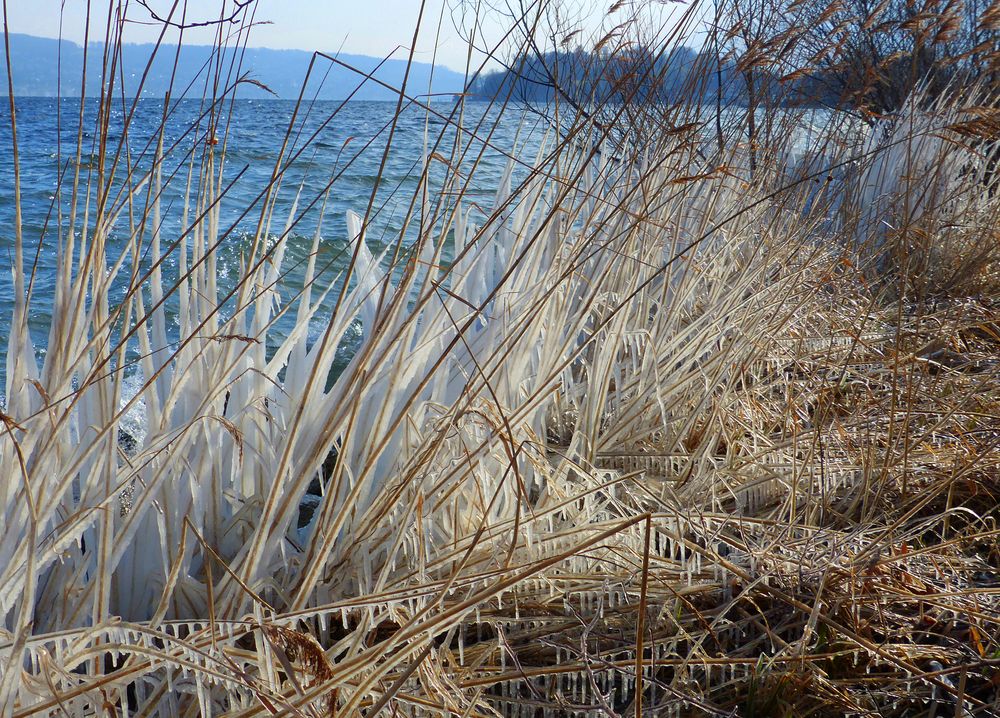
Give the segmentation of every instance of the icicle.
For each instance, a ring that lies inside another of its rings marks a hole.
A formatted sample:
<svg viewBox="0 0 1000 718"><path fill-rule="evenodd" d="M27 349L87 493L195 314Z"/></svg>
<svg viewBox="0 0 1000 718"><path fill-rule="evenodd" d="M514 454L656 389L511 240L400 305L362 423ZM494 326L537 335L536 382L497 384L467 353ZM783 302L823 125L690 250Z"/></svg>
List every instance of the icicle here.
<svg viewBox="0 0 1000 718"><path fill-rule="evenodd" d="M210 718L212 714L211 705L201 674L197 673L195 677L196 683L196 691L201 715Z"/></svg>

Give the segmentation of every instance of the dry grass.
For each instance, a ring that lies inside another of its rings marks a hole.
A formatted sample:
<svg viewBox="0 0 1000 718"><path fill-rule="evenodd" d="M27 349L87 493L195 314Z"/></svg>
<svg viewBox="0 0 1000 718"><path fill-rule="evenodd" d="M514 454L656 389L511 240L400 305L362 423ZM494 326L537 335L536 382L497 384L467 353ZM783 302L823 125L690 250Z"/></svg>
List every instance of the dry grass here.
<svg viewBox="0 0 1000 718"><path fill-rule="evenodd" d="M216 285L216 250L231 231L219 224L226 145L205 139L226 125L228 90L221 90L200 124L179 144L112 156L126 191L113 193L99 174L72 161L72 210L52 232L61 242L56 316L40 366L26 322L32 299L18 303L12 323L0 461L0 707L8 715L795 715L993 715L1000 685L1000 553L997 549L1000 365L995 222L1000 205L968 171L961 112L920 112L880 140L852 122L833 123L794 167L786 138L747 148L736 120L728 143L716 143L698 107L627 103L588 110L560 104L555 131L532 163L513 157L490 208L465 196L480 159L469 138L487 139L491 128L467 125L462 105L426 114L466 129L449 142L431 136L411 218L418 239L375 257L365 240L371 215L348 217L351 263L331 310L312 266L290 305L278 305L275 292L293 225L325 210L324 195L300 196L290 218L271 217L292 145L275 166L274 183L247 215L260 220L233 293ZM161 189L165 182L189 182L182 236L160 235ZM147 434L126 452L117 441L123 413L142 409ZM120 402L128 352L138 353L144 384L134 399ZM331 368L357 325L364 337L349 365L333 378ZM297 329L284 339L268 334L278 313L295 315ZM433 162L446 168L441 192L421 197ZM179 304L179 338L167 335L163 298ZM124 276L129 290L118 305L109 305L110 286ZM19 228L15 280L28 286ZM124 240L122 256L109 256L110 233ZM312 484L322 494L299 512ZM149 270L140 257L171 258ZM776 121L768 137L788 138ZM242 29L222 43L243 43Z"/></svg>

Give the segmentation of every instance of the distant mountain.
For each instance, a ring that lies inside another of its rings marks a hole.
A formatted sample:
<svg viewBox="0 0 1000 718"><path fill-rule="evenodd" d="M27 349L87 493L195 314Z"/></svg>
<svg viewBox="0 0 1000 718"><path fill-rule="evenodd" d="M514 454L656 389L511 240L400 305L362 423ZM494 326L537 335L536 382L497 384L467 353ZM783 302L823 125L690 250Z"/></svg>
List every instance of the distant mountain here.
<svg viewBox="0 0 1000 718"><path fill-rule="evenodd" d="M15 96L80 96L84 48L74 42L10 33L10 44ZM305 51L247 48L242 63L242 73L254 82L240 84L238 97L296 99L299 93L313 54ZM316 62L306 95L311 98L318 88L320 99L345 99L366 79L360 74L321 58ZM213 47L193 45L182 48L173 85L175 98L192 83L188 96L200 97L204 86L207 64L212 56ZM433 71L432 93L463 92L465 80L463 75L447 68L423 63L413 63L408 81L408 95L427 94ZM167 92L174 69L175 47L163 46L157 51L142 89L142 96L161 97ZM154 49L153 44L128 44L123 47L123 71L116 74L124 80L126 96L134 96L145 68ZM91 42L86 51L88 74L85 91L88 96L99 95L105 46ZM400 87L407 65L406 60L392 59L384 62L373 76L393 87ZM397 97L392 91L368 80L352 97L361 100L389 100ZM372 73L383 59L360 55L337 54L338 59L364 73ZM7 94L7 69L5 57L0 52L0 97ZM61 63L61 83L59 77L57 61Z"/></svg>

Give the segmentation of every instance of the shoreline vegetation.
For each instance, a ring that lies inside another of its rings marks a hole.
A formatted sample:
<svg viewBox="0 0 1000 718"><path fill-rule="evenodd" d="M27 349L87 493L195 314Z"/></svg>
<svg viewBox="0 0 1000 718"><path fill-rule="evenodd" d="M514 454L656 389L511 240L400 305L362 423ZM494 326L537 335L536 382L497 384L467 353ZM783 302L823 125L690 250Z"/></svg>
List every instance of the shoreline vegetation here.
<svg viewBox="0 0 1000 718"><path fill-rule="evenodd" d="M42 237L25 237L15 91L9 97L13 223L2 231L14 274L0 426L0 714L7 716L694 716L988 716L1000 713L1000 452L1000 202L994 186L998 6L882 2L875 8L741 0L691 3L663 22L656 3L614 3L593 39L560 25L562 3L531 4L489 56L547 90L544 103L516 95L522 80L499 83L491 114L425 102L404 77L383 136L382 175L404 107L425 113L424 147L396 241L376 250L368 237L379 200L377 175L364 212L346 212L346 270L331 284L319 265L332 199L353 159L347 143L320 192L305 191L288 169L317 139L301 129L339 122L341 110L300 95L267 184L256 197L236 204L229 191L245 170L228 162L234 92L254 80L242 66L254 3L223 4L216 47L193 82L171 87L158 127L133 127L135 106L120 83L126 17L91 18L88 32L103 36L103 52L75 82L100 87L96 114L59 109L74 146L54 141L59 176ZM499 122L540 121L550 132L533 153L510 152L492 198L471 192ZM816 128L779 109L803 76L833 78L843 111ZM36 243L56 265L50 324L39 334ZM246 247L234 285L221 282L217 255L239 230ZM163 129L180 97L195 98L203 108L186 132L168 139ZM700 70L675 74L672 62L700 37ZM559 49L576 42L591 48L566 79ZM316 54L303 87L317 87L333 60ZM304 254L289 246L301 223L315 228ZM867 74L856 65L858 46L883 59ZM142 436L122 431L126 415L142 414ZM296 194L289 212L277 211L280 190ZM692 101L654 101L660 88ZM154 54L173 58L178 48L164 41ZM182 188L184 202L166 202L167 189ZM151 21L144 2L125 10Z"/></svg>

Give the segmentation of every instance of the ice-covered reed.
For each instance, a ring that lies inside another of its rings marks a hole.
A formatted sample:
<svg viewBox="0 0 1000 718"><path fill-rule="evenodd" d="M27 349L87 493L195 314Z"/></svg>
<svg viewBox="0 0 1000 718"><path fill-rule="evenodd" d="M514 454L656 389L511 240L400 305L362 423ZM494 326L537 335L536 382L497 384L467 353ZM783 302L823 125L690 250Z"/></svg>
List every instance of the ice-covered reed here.
<svg viewBox="0 0 1000 718"><path fill-rule="evenodd" d="M790 172L783 143L757 148L751 176L746 148L734 143L719 157L697 121L698 108L610 104L598 115L565 109L533 158L512 156L487 207L465 195L489 129L467 125L462 106L424 111L460 130L429 139L411 208L414 232L375 252L368 216L346 215L349 266L336 284L317 283L322 229L313 236L303 281L287 296L286 255L300 216L325 213L325 193L297 198L287 217L272 216L292 145L275 165L274 181L251 208L261 214L234 287L218 282L218 248L228 241L226 151L227 94L220 95L183 143L152 142L142 164L101 145L102 172L73 162L70 211L60 220L55 310L40 364L29 325L31 276L18 243L0 458L0 695L4 713L251 714L307 711L372 715L388 705L408 714L612 714L626 709L716 713L766 686L769 675L806 675L825 687L817 699L844 705L826 670L842 657L918 675L919 650L879 645L865 598L845 613L832 606L873 586L898 593L893 610L904 616L916 586L939 602L950 580L966 582L950 606L986 615L997 599L968 587L968 571L894 559L918 529L909 519L942 497L934 462L983 440L982 433L952 441L957 406L989 423L989 409L969 409L972 395L995 399L997 365L949 377L951 409L933 405L902 417L928 383L910 369L942 359L919 342L927 326L884 307L886 288L854 268L868 225L844 214L855 201L887 223L909 189L897 181L900 166L933 153L936 170L967 191L919 208L942 219L983 203L939 138L817 153L827 166L853 166L834 184ZM163 186L187 183L178 235L165 233ZM124 417L140 415L144 431L127 451L119 436ZM433 193L426 180L435 163L446 169ZM278 316L295 317L291 332L274 332ZM360 329L348 366L334 366ZM955 470L974 483L986 464ZM947 521L959 521L948 485ZM629 131L612 133L627 107ZM885 504L900 496L904 520ZM125 392L137 369L141 388ZM982 538L970 528L957 542Z"/></svg>

